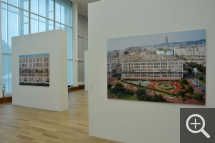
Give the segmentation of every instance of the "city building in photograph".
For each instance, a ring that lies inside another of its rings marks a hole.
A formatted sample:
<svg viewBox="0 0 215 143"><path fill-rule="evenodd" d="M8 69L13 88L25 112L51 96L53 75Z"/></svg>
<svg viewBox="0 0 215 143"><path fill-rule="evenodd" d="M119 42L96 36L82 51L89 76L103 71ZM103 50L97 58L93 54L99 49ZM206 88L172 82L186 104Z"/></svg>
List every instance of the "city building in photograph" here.
<svg viewBox="0 0 215 143"><path fill-rule="evenodd" d="M50 82L49 73L49 53L44 53L42 54L38 54L20 55L19 58L19 84L22 85L26 85L43 86L49 86L49 80Z"/></svg>
<svg viewBox="0 0 215 143"><path fill-rule="evenodd" d="M205 85L206 81L206 30L192 30L188 31L165 33L118 38L108 39L107 50L107 69L108 91L108 99L118 99L135 100L173 103L192 104L196 104L205 105L205 98L206 89Z"/></svg>

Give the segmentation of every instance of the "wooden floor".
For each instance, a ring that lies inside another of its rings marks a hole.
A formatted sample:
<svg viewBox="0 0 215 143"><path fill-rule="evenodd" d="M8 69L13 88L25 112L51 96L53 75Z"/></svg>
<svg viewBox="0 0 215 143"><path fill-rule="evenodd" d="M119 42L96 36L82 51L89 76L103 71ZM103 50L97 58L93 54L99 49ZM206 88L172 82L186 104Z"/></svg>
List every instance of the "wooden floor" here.
<svg viewBox="0 0 215 143"><path fill-rule="evenodd" d="M24 107L18 106L14 106L10 103L0 104L0 143L116 143L116 142L99 138L93 137L88 135L88 94L83 90L77 90L79 91L69 92L69 110L62 112L58 112L43 110Z"/></svg>

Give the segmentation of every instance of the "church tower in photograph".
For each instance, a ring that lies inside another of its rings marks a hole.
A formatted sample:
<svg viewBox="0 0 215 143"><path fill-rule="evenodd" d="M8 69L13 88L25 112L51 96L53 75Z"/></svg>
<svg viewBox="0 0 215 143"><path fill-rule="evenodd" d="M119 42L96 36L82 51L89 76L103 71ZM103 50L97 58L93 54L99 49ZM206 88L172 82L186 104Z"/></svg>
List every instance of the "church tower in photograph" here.
<svg viewBox="0 0 215 143"><path fill-rule="evenodd" d="M168 38L166 36L165 44L166 42L166 47L168 47Z"/></svg>

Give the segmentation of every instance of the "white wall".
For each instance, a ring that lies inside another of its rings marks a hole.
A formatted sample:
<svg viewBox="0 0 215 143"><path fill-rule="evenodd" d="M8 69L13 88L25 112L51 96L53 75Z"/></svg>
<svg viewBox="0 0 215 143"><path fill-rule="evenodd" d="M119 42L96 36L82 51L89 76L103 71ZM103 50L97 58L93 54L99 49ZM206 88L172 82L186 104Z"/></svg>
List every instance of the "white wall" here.
<svg viewBox="0 0 215 143"><path fill-rule="evenodd" d="M85 82L84 80L85 87L85 90L88 91L88 73L89 75L88 70L88 51L84 51L84 58L86 59L84 63L84 70L85 68L84 72L85 78L84 77Z"/></svg>
<svg viewBox="0 0 215 143"><path fill-rule="evenodd" d="M1 67L1 69L2 69L2 40L0 40L0 67ZM1 85L1 87L2 87L2 70L0 70L0 76L1 78L0 78L0 85ZM2 95L2 90L0 90L0 99L3 95ZM0 34L0 39L2 39L2 35ZM0 28L0 33L2 33L2 31L1 28ZM0 19L1 19L1 11L0 11ZM1 27L1 22L0 22L0 27ZM0 7L1 7L1 3L0 3ZM2 89L2 88L1 89Z"/></svg>
<svg viewBox="0 0 215 143"><path fill-rule="evenodd" d="M12 82L12 90L13 102L12 100L13 105L17 105L36 108L58 111L68 110L68 98L67 75L67 35L65 31L59 30L55 31L51 31L34 34L22 36L14 37L12 39L12 73L13 77ZM49 87L35 86L31 86L19 85L19 55L32 54L38 54L41 53L49 53L50 67L49 66L50 76L50 83Z"/></svg>
<svg viewBox="0 0 215 143"><path fill-rule="evenodd" d="M90 4L88 13L89 23L89 73L89 135L110 139L123 142L136 143L180 143L180 108L194 108L215 107L214 85L215 79L214 73L215 69L214 60L215 46L215 15L214 17L215 9L214 10L215 1L210 0L206 1L198 0L195 1L191 0L161 0L109 0L106 0ZM106 56L107 40L109 38L124 37L137 35L141 35L179 31L192 30L195 29L206 29L207 43L207 93L206 106L201 106L174 104L156 103L107 99L107 60Z"/></svg>
<svg viewBox="0 0 215 143"><path fill-rule="evenodd" d="M87 30L87 17L81 14L78 14L78 53L77 58L79 59L78 64L78 84L82 85L85 84L85 76L84 72L85 70L85 66L84 68L85 62L84 64L85 60L84 51L88 49L87 46L87 33L88 35Z"/></svg>

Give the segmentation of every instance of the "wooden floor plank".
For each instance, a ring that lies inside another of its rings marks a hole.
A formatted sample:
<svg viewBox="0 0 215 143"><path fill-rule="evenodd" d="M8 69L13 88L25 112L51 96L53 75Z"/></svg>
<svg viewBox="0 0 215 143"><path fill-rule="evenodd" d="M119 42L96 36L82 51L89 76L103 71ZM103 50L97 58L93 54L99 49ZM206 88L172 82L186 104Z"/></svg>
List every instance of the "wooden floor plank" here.
<svg viewBox="0 0 215 143"><path fill-rule="evenodd" d="M11 103L6 103L0 104L0 143L117 143L117 142L109 140L93 137L88 135L88 93L83 90L78 90L69 93L69 110L61 112L57 112L45 110L31 108L11 105Z"/></svg>

